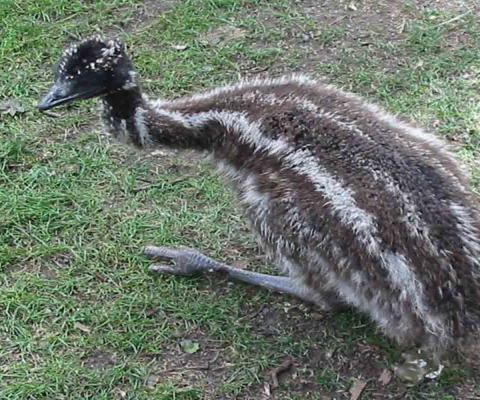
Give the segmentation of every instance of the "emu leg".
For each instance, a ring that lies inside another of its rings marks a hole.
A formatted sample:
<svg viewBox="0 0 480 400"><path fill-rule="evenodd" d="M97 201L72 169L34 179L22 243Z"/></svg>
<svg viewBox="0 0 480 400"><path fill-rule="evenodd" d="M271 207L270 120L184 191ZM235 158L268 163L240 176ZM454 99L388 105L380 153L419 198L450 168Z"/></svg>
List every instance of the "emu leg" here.
<svg viewBox="0 0 480 400"><path fill-rule="evenodd" d="M168 261L175 265L161 265L155 264L150 267L151 271L161 274L171 274L175 275L188 276L204 272L215 272L226 273L228 278L264 288L277 292L292 295L310 303L314 303L327 310L333 308L327 302L320 298L320 294L304 286L298 284L296 281L289 277L269 275L245 270L222 263L204 255L196 250L187 248L175 249L165 247L147 246L144 251L145 255L150 258L157 260Z"/></svg>

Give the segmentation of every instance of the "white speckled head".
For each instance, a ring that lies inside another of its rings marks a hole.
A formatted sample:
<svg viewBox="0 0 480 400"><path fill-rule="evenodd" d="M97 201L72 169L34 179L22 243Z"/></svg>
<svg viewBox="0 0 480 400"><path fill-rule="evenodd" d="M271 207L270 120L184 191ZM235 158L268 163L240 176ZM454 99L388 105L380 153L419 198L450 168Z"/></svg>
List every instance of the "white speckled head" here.
<svg viewBox="0 0 480 400"><path fill-rule="evenodd" d="M103 95L124 89L130 89L136 87L136 76L131 62L125 52L124 46L120 41L113 39L106 39L96 36L69 47L64 51L57 68L55 84L39 106L40 109L46 109L78 99L84 99Z"/></svg>
<svg viewBox="0 0 480 400"><path fill-rule="evenodd" d="M114 38L109 40L96 36L84 40L78 44L74 44L65 49L58 65L57 76L61 76L66 79L74 79L77 75L81 75L93 71L111 71L118 65L125 56L124 44Z"/></svg>

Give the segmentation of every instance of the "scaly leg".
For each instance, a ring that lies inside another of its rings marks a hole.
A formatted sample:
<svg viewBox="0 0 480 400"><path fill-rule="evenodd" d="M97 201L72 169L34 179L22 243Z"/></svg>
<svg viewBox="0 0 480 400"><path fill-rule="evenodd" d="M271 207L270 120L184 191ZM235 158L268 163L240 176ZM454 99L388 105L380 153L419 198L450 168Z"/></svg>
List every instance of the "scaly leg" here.
<svg viewBox="0 0 480 400"><path fill-rule="evenodd" d="M175 275L188 276L203 272L219 272L226 273L229 278L271 290L277 292L288 294L299 298L305 301L319 305L324 309L332 309L331 305L322 300L319 293L299 284L291 278L282 276L274 276L250 271L224 264L204 255L196 250L187 248L175 249L163 247L147 246L144 251L145 255L150 258L159 260L172 262L175 265L161 265L155 264L150 267L151 271L161 274L171 274Z"/></svg>

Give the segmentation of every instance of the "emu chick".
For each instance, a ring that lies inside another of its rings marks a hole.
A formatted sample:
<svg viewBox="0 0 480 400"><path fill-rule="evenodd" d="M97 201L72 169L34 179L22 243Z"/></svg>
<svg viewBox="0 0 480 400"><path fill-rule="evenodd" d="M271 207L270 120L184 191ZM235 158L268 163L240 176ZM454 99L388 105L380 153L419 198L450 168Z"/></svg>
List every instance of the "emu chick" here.
<svg viewBox="0 0 480 400"><path fill-rule="evenodd" d="M356 96L303 76L245 81L181 99L152 101L142 94L135 72L121 42L93 38L67 49L60 62L55 85L39 107L44 110L79 98L102 97L103 117L109 132L123 142L150 149L160 146L196 149L210 153L216 166L230 181L265 254L290 278L282 282L290 284L292 293L327 308L345 304L353 306L370 315L388 336L402 343L422 345L439 353L462 344L478 335L480 324L480 221L476 199L470 191L465 176L444 143L434 136L401 121Z"/></svg>

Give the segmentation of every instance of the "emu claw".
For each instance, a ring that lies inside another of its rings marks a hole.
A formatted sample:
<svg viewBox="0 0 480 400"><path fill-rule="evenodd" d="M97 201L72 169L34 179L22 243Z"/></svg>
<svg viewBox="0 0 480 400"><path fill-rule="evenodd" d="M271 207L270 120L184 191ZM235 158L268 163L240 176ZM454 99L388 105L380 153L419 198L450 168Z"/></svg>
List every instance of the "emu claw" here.
<svg viewBox="0 0 480 400"><path fill-rule="evenodd" d="M144 250L144 254L149 258L156 260L167 261L173 263L173 265L162 265L154 264L150 266L150 271L161 274L168 274L186 276L190 276L208 269L208 258L201 253L193 249L186 248L180 249L174 249L166 247L148 246Z"/></svg>

